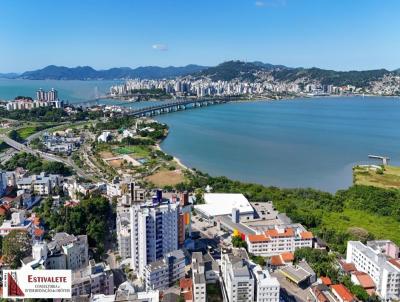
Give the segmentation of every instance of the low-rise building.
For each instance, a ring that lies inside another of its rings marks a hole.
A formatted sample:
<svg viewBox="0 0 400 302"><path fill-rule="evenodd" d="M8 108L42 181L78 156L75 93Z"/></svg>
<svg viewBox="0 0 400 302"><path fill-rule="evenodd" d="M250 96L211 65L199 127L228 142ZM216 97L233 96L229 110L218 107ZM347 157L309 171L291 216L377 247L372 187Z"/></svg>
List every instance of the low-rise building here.
<svg viewBox="0 0 400 302"><path fill-rule="evenodd" d="M109 131L103 131L101 135L98 136L97 141L100 143L108 142L111 138L111 132Z"/></svg>
<svg viewBox="0 0 400 302"><path fill-rule="evenodd" d="M269 256L278 255L284 252L294 252L297 248L312 247L313 245L313 234L309 232L301 225L297 224L298 225L278 225L261 233L246 235L246 240L249 252L255 255L262 256Z"/></svg>
<svg viewBox="0 0 400 302"><path fill-rule="evenodd" d="M195 211L205 218L205 219L212 220L219 216L231 215L236 216L236 222L249 219L254 218L254 210L253 208L247 199L243 194L233 193L205 193L203 197L205 204L195 205Z"/></svg>
<svg viewBox="0 0 400 302"><path fill-rule="evenodd" d="M172 284L176 282L185 276L185 258L184 254L182 250L175 250L165 255L163 259L153 262L145 266L144 271L144 277L146 290L162 290L168 288Z"/></svg>
<svg viewBox="0 0 400 302"><path fill-rule="evenodd" d="M11 219L9 220L4 220L1 226L0 227L0 236L4 236L8 235L11 231L15 230L27 232L28 234L32 234L33 228L33 224L31 220L25 218L25 211L19 211L11 214Z"/></svg>
<svg viewBox="0 0 400 302"><path fill-rule="evenodd" d="M52 175L54 174L47 175L43 172L38 175L34 175L18 179L16 182L18 189L28 190L40 195L48 195L53 192L56 187L62 187L63 183L63 177L60 175Z"/></svg>
<svg viewBox="0 0 400 302"><path fill-rule="evenodd" d="M295 284L301 288L306 288L312 284L316 282L316 274L313 270L308 264L305 260L301 260L296 266L290 265L284 267L279 270L280 273L284 276L291 282Z"/></svg>
<svg viewBox="0 0 400 302"><path fill-rule="evenodd" d="M79 270L75 270L72 275L72 297L84 296L88 296L97 294L112 295L114 292L114 278L112 270L107 266L103 263L96 264L94 260L90 260L88 266Z"/></svg>
<svg viewBox="0 0 400 302"><path fill-rule="evenodd" d="M331 285L331 290L335 297L339 302L355 302L357 301L355 298L347 288L342 284L333 284L335 285Z"/></svg>
<svg viewBox="0 0 400 302"><path fill-rule="evenodd" d="M82 268L87 267L89 261L88 250L88 242L87 235L77 235L79 236L70 235L64 232L60 233L56 233L54 236L52 241L47 244L48 249L49 253L47 255L46 264L46 268L53 269L69 269L74 270Z"/></svg>

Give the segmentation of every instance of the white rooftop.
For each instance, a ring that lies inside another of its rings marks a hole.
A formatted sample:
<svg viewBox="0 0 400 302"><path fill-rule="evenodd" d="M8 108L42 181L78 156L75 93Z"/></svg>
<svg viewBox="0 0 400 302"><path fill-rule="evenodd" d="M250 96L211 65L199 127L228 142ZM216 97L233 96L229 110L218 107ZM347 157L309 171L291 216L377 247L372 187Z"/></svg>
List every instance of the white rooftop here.
<svg viewBox="0 0 400 302"><path fill-rule="evenodd" d="M205 193L204 198L205 204L197 205L196 204L195 209L201 212L210 217L214 216L227 215L231 215L234 208L238 209L241 214L252 213L255 211L247 199L243 194L235 193Z"/></svg>

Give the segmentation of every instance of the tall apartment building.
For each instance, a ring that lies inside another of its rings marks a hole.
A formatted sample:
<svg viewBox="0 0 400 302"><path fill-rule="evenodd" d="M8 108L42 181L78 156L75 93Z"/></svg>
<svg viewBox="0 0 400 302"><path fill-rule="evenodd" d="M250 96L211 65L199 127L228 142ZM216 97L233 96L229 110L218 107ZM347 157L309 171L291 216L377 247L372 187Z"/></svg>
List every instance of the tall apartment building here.
<svg viewBox="0 0 400 302"><path fill-rule="evenodd" d="M157 199L140 205L132 205L130 209L131 241L131 268L136 271L142 276L146 265L163 258L164 255L178 249L178 221L179 205L166 202L162 202L162 198Z"/></svg>
<svg viewBox="0 0 400 302"><path fill-rule="evenodd" d="M365 245L358 241L348 241L347 248L346 262L354 264L357 270L368 274L374 282L376 286L377 292L385 301L396 300L400 299L400 269L399 248L393 243L389 241L373 241L369 242Z"/></svg>
<svg viewBox="0 0 400 302"><path fill-rule="evenodd" d="M0 171L0 197L1 197L6 193L7 183L8 175L7 177L7 172L3 171Z"/></svg>
<svg viewBox="0 0 400 302"><path fill-rule="evenodd" d="M255 281L251 271L248 265L248 255L244 249L235 249L231 251L233 252L223 253L221 259L221 270L224 283L224 288L227 298L229 302L252 302L254 299L254 289Z"/></svg>
<svg viewBox="0 0 400 302"><path fill-rule="evenodd" d="M246 236L246 240L249 253L261 256L271 256L280 254L284 252L294 252L296 249L306 247L312 247L313 243L313 234L309 232L300 224L296 224L292 225L276 225L273 229L269 229L262 233Z"/></svg>
<svg viewBox="0 0 400 302"><path fill-rule="evenodd" d="M117 236L118 248L119 254L122 260L126 259L131 257L131 233L130 218L129 207L127 212L123 210L125 209L117 209L116 226Z"/></svg>
<svg viewBox="0 0 400 302"><path fill-rule="evenodd" d="M206 300L206 287L205 270L205 266L203 260L203 256L201 252L193 252L192 255L192 269L193 291L193 302L205 302Z"/></svg>
<svg viewBox="0 0 400 302"><path fill-rule="evenodd" d="M40 88L36 93L36 100L41 101L46 101L53 102L58 100L58 91L53 88L47 92Z"/></svg>

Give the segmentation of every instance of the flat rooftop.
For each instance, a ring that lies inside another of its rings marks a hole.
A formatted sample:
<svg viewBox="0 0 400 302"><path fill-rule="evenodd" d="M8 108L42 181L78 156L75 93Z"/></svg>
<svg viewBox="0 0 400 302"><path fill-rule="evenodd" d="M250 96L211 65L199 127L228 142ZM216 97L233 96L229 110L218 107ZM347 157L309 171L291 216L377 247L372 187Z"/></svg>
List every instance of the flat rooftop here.
<svg viewBox="0 0 400 302"><path fill-rule="evenodd" d="M231 215L233 209L238 209L241 214L245 214L254 213L254 209L244 195L239 193L205 193L204 198L205 204L197 205L196 204L195 209L203 214L208 217L211 217L225 215Z"/></svg>

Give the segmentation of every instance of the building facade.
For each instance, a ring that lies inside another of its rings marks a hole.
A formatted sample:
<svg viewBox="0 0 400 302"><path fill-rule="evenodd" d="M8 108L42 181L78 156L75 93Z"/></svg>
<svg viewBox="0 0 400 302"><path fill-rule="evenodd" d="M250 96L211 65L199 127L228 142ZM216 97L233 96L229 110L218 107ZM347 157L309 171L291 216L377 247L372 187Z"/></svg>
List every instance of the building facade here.
<svg viewBox="0 0 400 302"><path fill-rule="evenodd" d="M163 259L153 262L145 266L144 271L144 280L145 286L147 291L152 290L162 290L167 288L185 276L185 258L184 254L182 250L176 250L166 254Z"/></svg>
<svg viewBox="0 0 400 302"><path fill-rule="evenodd" d="M130 211L131 239L131 268L136 271L142 276L146 265L161 259L168 253L178 249L178 222L179 204L162 203L161 200L149 202L145 204L131 206Z"/></svg>
<svg viewBox="0 0 400 302"><path fill-rule="evenodd" d="M294 252L297 248L312 247L313 245L313 233L306 231L304 227L300 225L280 226L280 225L273 228L274 229L269 229L262 233L246 236L246 240L249 252L255 255L262 256L271 256L280 254L284 252Z"/></svg>
<svg viewBox="0 0 400 302"><path fill-rule="evenodd" d="M346 262L354 264L357 270L368 274L374 282L376 286L377 292L385 301L396 300L400 299L400 260L398 257L398 252L391 255L388 249L383 249L381 245L374 242L369 242L365 245L358 241L348 241L347 248ZM396 258L390 257L395 256Z"/></svg>

